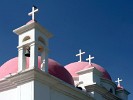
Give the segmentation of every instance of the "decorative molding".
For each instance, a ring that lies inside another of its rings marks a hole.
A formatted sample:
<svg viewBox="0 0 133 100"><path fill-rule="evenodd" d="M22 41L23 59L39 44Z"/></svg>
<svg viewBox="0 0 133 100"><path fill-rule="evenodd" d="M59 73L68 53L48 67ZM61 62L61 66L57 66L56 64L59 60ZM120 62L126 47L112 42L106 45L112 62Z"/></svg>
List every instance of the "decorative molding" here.
<svg viewBox="0 0 133 100"><path fill-rule="evenodd" d="M25 32L34 28L39 30L40 32L44 34L49 38L51 38L53 35L45 29L45 28L35 21L34 21L30 23L22 26L12 31L15 33L18 35L19 35Z"/></svg>
<svg viewBox="0 0 133 100"><path fill-rule="evenodd" d="M90 90L86 92L92 92L93 91L98 93L104 97L105 99L110 100L122 100L120 98L113 94L108 91L107 89L100 86L96 84L92 84L94 85L85 86L86 90Z"/></svg>
<svg viewBox="0 0 133 100"><path fill-rule="evenodd" d="M116 87L117 87L115 83L108 79L103 78L99 79L101 80L101 82L109 84L112 86L116 89Z"/></svg>
<svg viewBox="0 0 133 100"><path fill-rule="evenodd" d="M0 92L11 89L16 88L17 88L17 86L24 84L31 81L37 81L45 85L49 86L49 87L61 92L62 93L66 95L68 95L76 99L77 100L95 100L87 94L88 93L82 91L67 83L66 83L63 81L53 76L38 69L28 69L26 70L25 70L21 72L15 74L11 76L9 76L2 80L0 80Z"/></svg>
<svg viewBox="0 0 133 100"><path fill-rule="evenodd" d="M116 94L121 93L126 93L124 94L129 95L131 93L124 89L117 89L116 92Z"/></svg>
<svg viewBox="0 0 133 100"><path fill-rule="evenodd" d="M96 68L92 66L92 67L85 69L77 72L75 73L79 75L87 73L92 72L97 75L100 76L102 76L102 73L96 69Z"/></svg>

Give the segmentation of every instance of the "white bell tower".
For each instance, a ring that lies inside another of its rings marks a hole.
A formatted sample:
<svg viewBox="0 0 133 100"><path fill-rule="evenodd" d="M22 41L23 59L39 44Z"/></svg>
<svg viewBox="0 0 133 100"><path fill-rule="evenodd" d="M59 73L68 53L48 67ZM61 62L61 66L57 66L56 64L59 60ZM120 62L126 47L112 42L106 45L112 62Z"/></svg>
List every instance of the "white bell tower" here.
<svg viewBox="0 0 133 100"><path fill-rule="evenodd" d="M14 30L12 31L15 33L19 36L18 51L18 72L19 72L26 69L27 63L26 57L27 58L25 55L27 48L30 52L28 53L30 53L29 62L29 67L27 68L31 69L38 68L38 56L41 55L41 70L46 71L44 72L48 72L48 41L51 36L52 38L52 34L50 33L38 23L34 19L35 12L39 11L38 10L37 8L33 6L32 8L32 12L31 12L27 15L32 15L32 20L30 21L25 25Z"/></svg>

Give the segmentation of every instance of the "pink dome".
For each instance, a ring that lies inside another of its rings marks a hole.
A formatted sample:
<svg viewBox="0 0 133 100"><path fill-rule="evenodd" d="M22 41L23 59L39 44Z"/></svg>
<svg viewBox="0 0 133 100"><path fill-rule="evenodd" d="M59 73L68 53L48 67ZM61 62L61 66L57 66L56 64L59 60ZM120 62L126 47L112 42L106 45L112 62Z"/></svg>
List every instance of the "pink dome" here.
<svg viewBox="0 0 133 100"><path fill-rule="evenodd" d="M117 90L122 90L125 89L121 86L117 86Z"/></svg>
<svg viewBox="0 0 133 100"><path fill-rule="evenodd" d="M66 82L67 83L72 84L70 85L74 85L74 82L72 77L70 73L61 65L55 61L51 59L49 59L48 62L48 72L52 75ZM5 63L0 67L0 79L1 79L10 74L11 73L17 73L18 69L18 57L14 57L16 58L11 59ZM38 57L38 63L39 69L41 64L41 59L42 58ZM28 69L29 62L29 58L27 58L27 67Z"/></svg>
<svg viewBox="0 0 133 100"><path fill-rule="evenodd" d="M94 67L98 70L103 73L103 76L102 77L106 79L112 80L108 72L102 67L98 65L93 63L92 63L90 66L88 62L73 62L75 63L71 63L65 66L65 67L73 77L77 77L79 75L75 73L77 72L88 68L89 68L93 66Z"/></svg>

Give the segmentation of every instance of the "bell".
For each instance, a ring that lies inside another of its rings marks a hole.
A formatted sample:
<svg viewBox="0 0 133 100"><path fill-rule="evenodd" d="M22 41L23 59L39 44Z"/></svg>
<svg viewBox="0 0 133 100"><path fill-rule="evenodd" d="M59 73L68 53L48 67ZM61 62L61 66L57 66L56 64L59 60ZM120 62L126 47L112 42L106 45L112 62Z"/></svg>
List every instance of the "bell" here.
<svg viewBox="0 0 133 100"><path fill-rule="evenodd" d="M30 49L26 49L25 57L26 55L26 57L30 57Z"/></svg>

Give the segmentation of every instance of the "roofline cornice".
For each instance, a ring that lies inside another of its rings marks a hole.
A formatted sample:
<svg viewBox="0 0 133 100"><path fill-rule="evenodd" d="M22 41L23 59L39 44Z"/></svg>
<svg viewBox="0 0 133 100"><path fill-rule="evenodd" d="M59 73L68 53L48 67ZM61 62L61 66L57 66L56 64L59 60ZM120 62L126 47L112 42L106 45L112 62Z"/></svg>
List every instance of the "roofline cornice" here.
<svg viewBox="0 0 133 100"><path fill-rule="evenodd" d="M18 35L19 35L34 28L39 30L40 32L44 34L49 38L51 38L53 35L49 32L42 26L38 23L38 22L34 21L30 23L22 26L12 31L15 33Z"/></svg>
<svg viewBox="0 0 133 100"><path fill-rule="evenodd" d="M109 84L115 88L116 90L117 85L113 82L111 80L103 78L101 78L101 82L104 82Z"/></svg>
<svg viewBox="0 0 133 100"><path fill-rule="evenodd" d="M78 100L85 100L89 99L90 100L95 100L87 94L88 93L82 91L67 83L47 73L45 73L42 71L38 69L28 69L19 73L13 74L15 75L8 76L5 78L1 80L0 81L0 92L15 88L17 88L17 86L24 84L31 81L38 81L42 83L43 84L47 85L51 88L55 88L54 89L61 92L65 94L73 97Z"/></svg>
<svg viewBox="0 0 133 100"><path fill-rule="evenodd" d="M94 85L85 86L86 90L90 90L87 92L89 92L93 91L98 93L108 100L122 100L120 98L113 94L108 91L107 89L100 86L96 84L92 84Z"/></svg>

